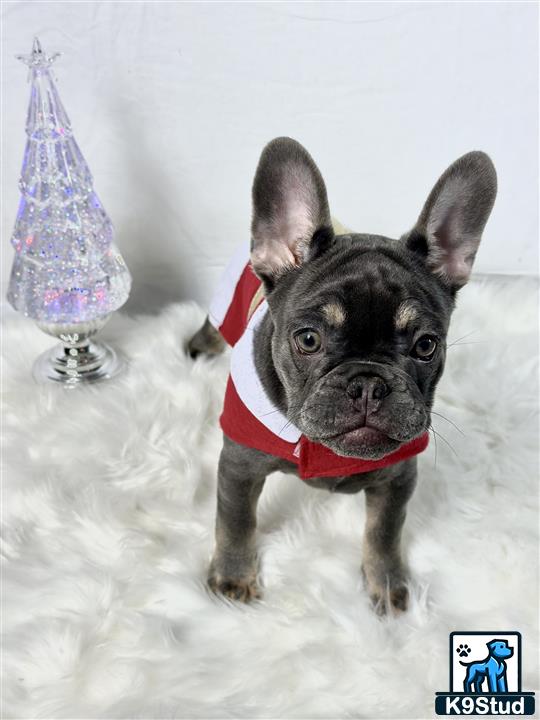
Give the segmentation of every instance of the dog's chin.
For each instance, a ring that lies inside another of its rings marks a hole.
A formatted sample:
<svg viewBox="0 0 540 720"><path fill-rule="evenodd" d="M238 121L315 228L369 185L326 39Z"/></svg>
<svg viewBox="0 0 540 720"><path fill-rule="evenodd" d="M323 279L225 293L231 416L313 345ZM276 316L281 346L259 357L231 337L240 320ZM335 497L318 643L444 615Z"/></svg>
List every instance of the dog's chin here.
<svg viewBox="0 0 540 720"><path fill-rule="evenodd" d="M369 460L378 460L397 450L402 443L390 437L376 428L364 426L331 437L319 440L319 442L337 454L342 456L359 458Z"/></svg>

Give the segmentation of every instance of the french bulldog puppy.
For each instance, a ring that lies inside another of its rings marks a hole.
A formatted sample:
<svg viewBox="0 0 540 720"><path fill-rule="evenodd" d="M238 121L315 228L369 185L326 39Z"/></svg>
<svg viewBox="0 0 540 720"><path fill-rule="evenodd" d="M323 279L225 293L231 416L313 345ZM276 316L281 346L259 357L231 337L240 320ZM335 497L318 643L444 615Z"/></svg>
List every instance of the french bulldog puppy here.
<svg viewBox="0 0 540 720"><path fill-rule="evenodd" d="M415 487L418 449L400 455L401 449L414 446L428 431L435 389L444 368L448 327L458 291L468 280L481 237L496 197L497 179L493 164L484 152L470 152L453 163L435 184L414 227L398 240L371 234L334 234L324 181L313 159L299 143L289 138L277 138L264 147L254 180L251 255L251 269L262 282L264 309L250 340L256 373L268 400L308 444L363 470L303 479L313 487L344 493L365 492L367 514L362 553L362 571L367 591L379 613L405 611L408 604L407 569L399 546L408 501ZM257 503L267 476L277 470L299 474L297 459L275 455L231 438L225 431L218 473L216 546L208 577L211 590L244 601L259 597L255 536ZM188 345L191 355L219 353L225 344L209 318Z"/></svg>

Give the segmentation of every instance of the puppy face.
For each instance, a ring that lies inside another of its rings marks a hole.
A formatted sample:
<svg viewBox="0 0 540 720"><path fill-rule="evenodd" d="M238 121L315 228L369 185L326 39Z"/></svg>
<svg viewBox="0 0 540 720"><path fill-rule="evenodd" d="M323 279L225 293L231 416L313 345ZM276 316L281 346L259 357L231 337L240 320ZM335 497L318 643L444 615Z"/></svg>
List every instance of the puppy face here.
<svg viewBox="0 0 540 720"><path fill-rule="evenodd" d="M274 325L273 362L286 393L290 418L306 436L329 447L340 454L378 459L422 433L429 425L429 412L436 383L444 369L445 341L452 304L452 294L441 292L437 282L426 275L409 251L385 238L362 235L337 236L326 253L286 277L269 299Z"/></svg>
<svg viewBox="0 0 540 720"><path fill-rule="evenodd" d="M271 364L285 396L287 417L309 438L341 454L377 460L423 433L429 426L434 390L444 368L447 331L457 289L467 280L483 228L495 199L496 179L492 163L483 153L472 153L456 162L436 184L414 229L399 240L364 234L333 235L322 176L306 151L291 139L276 139L264 150L254 184L252 265L264 282L273 325Z"/></svg>

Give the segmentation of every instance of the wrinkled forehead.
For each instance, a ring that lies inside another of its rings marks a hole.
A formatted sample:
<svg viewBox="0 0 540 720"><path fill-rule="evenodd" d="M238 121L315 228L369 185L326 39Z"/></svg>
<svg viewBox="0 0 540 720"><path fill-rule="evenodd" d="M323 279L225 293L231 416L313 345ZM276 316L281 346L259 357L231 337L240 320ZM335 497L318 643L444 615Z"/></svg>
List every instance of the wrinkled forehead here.
<svg viewBox="0 0 540 720"><path fill-rule="evenodd" d="M396 331L404 331L411 327L421 327L427 324L438 325L436 329L442 332L446 314L440 300L429 285L405 262L400 262L400 258L373 251L369 251L348 256L343 254L328 258L326 263L318 264L300 278L293 300L299 317L306 315L320 316L329 325L350 332L361 333L367 338L371 336L393 336Z"/></svg>

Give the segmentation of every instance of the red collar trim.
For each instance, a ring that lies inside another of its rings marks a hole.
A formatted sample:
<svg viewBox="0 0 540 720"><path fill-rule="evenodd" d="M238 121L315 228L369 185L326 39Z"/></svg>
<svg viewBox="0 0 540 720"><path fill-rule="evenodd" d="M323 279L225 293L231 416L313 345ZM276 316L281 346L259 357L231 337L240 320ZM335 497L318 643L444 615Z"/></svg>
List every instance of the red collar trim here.
<svg viewBox="0 0 540 720"><path fill-rule="evenodd" d="M273 433L255 418L239 397L232 381L229 376L226 390L224 408L219 421L224 434L232 440L249 447L280 457L297 465L300 478L305 479L316 477L332 477L347 476L384 468L410 458L425 450L430 439L427 432L402 446L392 453L378 460L367 460L340 456L321 444L314 443L302 436L298 444L286 442Z"/></svg>

